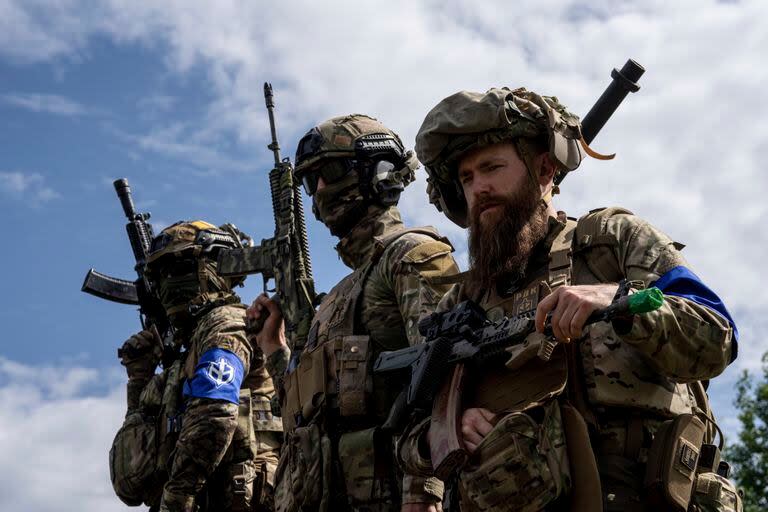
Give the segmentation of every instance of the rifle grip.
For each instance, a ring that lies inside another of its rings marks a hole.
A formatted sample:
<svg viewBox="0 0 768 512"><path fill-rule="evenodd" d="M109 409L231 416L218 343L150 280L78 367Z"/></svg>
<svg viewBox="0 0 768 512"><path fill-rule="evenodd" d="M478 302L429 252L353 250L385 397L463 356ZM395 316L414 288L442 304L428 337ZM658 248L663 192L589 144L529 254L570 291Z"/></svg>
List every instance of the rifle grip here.
<svg viewBox="0 0 768 512"><path fill-rule="evenodd" d="M464 364L457 364L454 369L450 379L443 385L433 404L430 429L430 453L435 476L444 481L448 480L454 473L466 464L469 454L465 447L461 434L461 421L462 409L461 396L463 389L465 374Z"/></svg>

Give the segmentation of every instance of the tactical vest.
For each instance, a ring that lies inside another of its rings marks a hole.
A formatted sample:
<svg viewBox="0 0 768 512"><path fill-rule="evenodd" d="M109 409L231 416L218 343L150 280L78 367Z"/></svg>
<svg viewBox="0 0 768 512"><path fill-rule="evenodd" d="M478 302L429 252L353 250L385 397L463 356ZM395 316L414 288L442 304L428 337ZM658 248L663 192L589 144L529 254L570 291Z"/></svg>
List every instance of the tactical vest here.
<svg viewBox="0 0 768 512"><path fill-rule="evenodd" d="M709 420L706 433L697 443L713 443L715 423L701 383L684 384L673 382L653 369L650 362L632 346L617 339L610 324L602 322L587 327L583 338L578 343L558 346L548 364L535 359L515 369L485 372L475 395L470 406L487 408L512 417L548 403L560 395L571 404L590 425L600 429L598 418L608 411L620 411L626 422L621 438L625 448L623 455L636 460L643 444L648 449L648 439L643 439L642 418L649 418L658 426L664 420L695 414ZM504 316L534 313L539 300L559 286L618 282L625 278L617 254L619 241L602 230L605 220L616 213L631 213L618 207L593 211L576 221L570 219L552 243L546 275L508 297L484 306L490 320L495 321ZM491 504L501 510L538 510L535 499L555 499L555 484L549 495L534 497L512 483L493 486L483 473L505 470L492 461L480 468L462 474L462 502L482 508ZM579 475L572 471L574 496L580 493ZM582 511L596 506L586 495ZM568 438L568 454L574 458L574 447ZM523 471L526 480L536 468ZM522 500L520 506L513 503L518 494ZM585 453L586 458L595 460L591 454ZM682 481L694 478L693 472ZM595 484L594 479L584 485ZM519 466L515 471L521 476Z"/></svg>
<svg viewBox="0 0 768 512"><path fill-rule="evenodd" d="M398 231L387 236L374 238L374 249L369 261L339 282L325 297L313 319L306 345L299 358L299 364L296 370L286 376L283 412L283 423L286 431L309 421L324 407L334 411L344 418L363 418L371 412L372 377L370 371L373 354L373 348L369 334L360 332L359 305L368 278L387 248L402 236L411 233L427 235L440 243L449 243L432 228L412 228Z"/></svg>

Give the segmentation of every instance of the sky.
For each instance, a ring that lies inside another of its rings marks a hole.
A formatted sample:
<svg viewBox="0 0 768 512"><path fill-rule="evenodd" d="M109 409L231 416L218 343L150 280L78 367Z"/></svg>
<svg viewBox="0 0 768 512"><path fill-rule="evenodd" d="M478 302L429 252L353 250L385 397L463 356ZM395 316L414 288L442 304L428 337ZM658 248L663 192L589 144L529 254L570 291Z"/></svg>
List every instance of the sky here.
<svg viewBox="0 0 768 512"><path fill-rule="evenodd" d="M315 124L331 116L357 112L373 115L399 133L410 148L425 113L443 98L461 89L483 91L493 86L521 86L557 97L575 112L584 115L610 81L610 71L632 57L647 69L639 92L629 97L591 146L601 153L618 153L613 162L586 161L564 183L555 205L576 217L598 207L620 205L635 212L687 246L684 253L694 271L723 298L740 328L740 357L709 387L714 406L728 437L735 435L734 383L743 370L755 372L766 349L768 292L761 278L768 242L764 225L768 179L760 167L768 151L768 69L763 62L768 43L768 3L757 1L551 1L391 0L387 3L290 1L0 0L0 218L10 227L0 255L5 291L0 299L0 485L0 511L126 511L111 491L107 465L108 448L124 414L124 373L116 358L116 348L139 327L136 309L80 293L87 269L133 279L133 260L112 182L121 176L129 179L138 211L150 211L156 231L180 219L202 218L218 224L231 221L258 240L274 234L267 178L272 165L262 87L266 80L274 85L282 156L293 156L298 139ZM453 240L458 260L466 267L466 234L436 211L426 200L423 170L403 196L400 208L410 225L434 225ZM318 290L327 290L347 272L333 250L335 242L309 212L310 247ZM239 294L248 302L263 289L259 276L252 276Z"/></svg>

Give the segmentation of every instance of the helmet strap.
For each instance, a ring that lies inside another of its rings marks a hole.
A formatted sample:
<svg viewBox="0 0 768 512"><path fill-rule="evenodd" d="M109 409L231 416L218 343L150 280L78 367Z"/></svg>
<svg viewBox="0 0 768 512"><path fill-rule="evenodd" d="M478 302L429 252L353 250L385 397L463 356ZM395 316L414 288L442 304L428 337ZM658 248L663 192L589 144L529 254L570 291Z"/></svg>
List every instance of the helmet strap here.
<svg viewBox="0 0 768 512"><path fill-rule="evenodd" d="M539 178L539 174L534 162L534 152L532 146L526 139L521 137L515 140L514 143L517 149L519 155L523 161L528 171L528 175L536 189L540 188ZM548 205L552 200L553 195L560 193L559 187L556 184L551 187L549 187L541 194L541 200Z"/></svg>

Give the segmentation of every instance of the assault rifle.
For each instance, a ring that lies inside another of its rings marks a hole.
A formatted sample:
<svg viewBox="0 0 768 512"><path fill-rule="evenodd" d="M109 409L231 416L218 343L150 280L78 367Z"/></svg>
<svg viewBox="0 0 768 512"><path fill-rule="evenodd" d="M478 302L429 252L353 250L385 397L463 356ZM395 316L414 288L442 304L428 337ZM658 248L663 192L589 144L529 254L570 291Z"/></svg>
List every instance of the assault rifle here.
<svg viewBox="0 0 768 512"><path fill-rule="evenodd" d="M458 415L462 409L454 404L437 404L435 400L447 377L455 366L461 364L477 367L490 360L502 358L507 359L506 366L513 369L518 368L535 357L547 362L558 344L552 335L551 328L548 324L543 335L535 335L535 321L532 313L504 318L494 323L488 321L484 310L468 299L446 312L432 314L419 322L419 331L425 338L425 342L407 348L381 353L374 364L374 374L410 368L411 377L409 387L401 393L393 405L384 427L398 432L411 415L424 416L434 409L454 411ZM656 310L663 304L663 292L654 287L621 297L604 309L592 312L585 325L603 321L608 321ZM455 446L440 461L433 460L436 476L444 480L466 461L466 452L462 449L463 445L458 438L460 417L450 418L454 425L447 425L448 446ZM461 393L440 393L441 400L458 400ZM457 382L448 382L452 389L457 387Z"/></svg>
<svg viewBox="0 0 768 512"><path fill-rule="evenodd" d="M127 220L126 229L136 263L134 268L138 279L132 281L113 277L96 271L92 268L88 271L81 289L82 291L113 302L139 306L140 318L143 329L154 329L163 341L164 348L163 365L166 366L175 356L172 342L173 330L162 304L153 292L151 284L145 276L145 265L150 249L151 242L154 237L153 228L149 222L150 212L140 213L135 211L130 187L126 178L117 179L113 184ZM122 357L121 349L118 349L118 357Z"/></svg>
<svg viewBox="0 0 768 512"><path fill-rule="evenodd" d="M271 143L267 146L274 154L274 167L269 173L269 179L276 232L272 238L262 240L259 246L221 251L218 260L218 274L225 276L239 276L258 273L263 276L265 292L276 291L276 301L280 303L285 323L287 342L292 351L298 353L304 346L315 310L314 305L316 300L301 193L298 183L294 181L293 167L288 157L281 159L275 124L272 85L264 83L264 93L271 131ZM268 290L268 281L274 280L275 290ZM248 327L257 333L261 325Z"/></svg>

